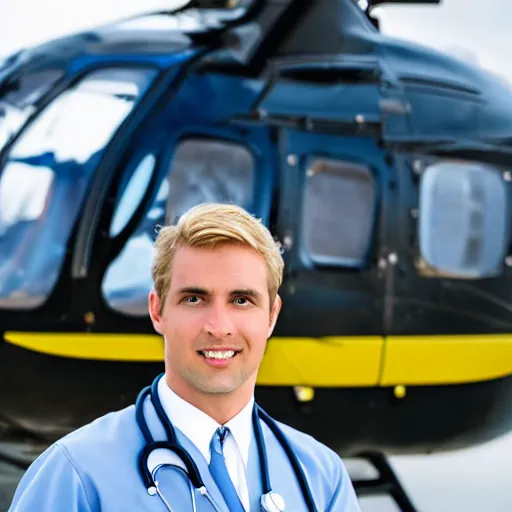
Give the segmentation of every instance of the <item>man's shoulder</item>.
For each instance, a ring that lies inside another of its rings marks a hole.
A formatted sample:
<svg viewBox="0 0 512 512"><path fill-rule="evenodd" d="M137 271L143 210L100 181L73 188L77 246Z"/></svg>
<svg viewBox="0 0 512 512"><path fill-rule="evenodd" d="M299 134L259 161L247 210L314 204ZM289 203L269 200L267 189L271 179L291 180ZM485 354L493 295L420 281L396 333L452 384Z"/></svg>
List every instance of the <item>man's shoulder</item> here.
<svg viewBox="0 0 512 512"><path fill-rule="evenodd" d="M317 497L325 504L324 510L331 512L361 512L355 491L349 475L341 458L335 451L312 436L285 424L277 423L291 445L305 472L308 480L317 493Z"/></svg>
<svg viewBox="0 0 512 512"><path fill-rule="evenodd" d="M61 438L58 442L71 445L87 441L93 436L96 440L104 439L107 440L113 437L118 430L125 429L128 424L133 424L135 416L134 406L132 405L120 410L110 412L93 420L89 423L73 431Z"/></svg>
<svg viewBox="0 0 512 512"><path fill-rule="evenodd" d="M60 449L66 453L67 457L81 466L86 466L88 461L95 461L97 457L106 458L107 454L113 454L117 452L128 451L126 447L136 445L140 434L136 424L134 406L133 405L124 409L106 414L68 434L55 443Z"/></svg>
<svg viewBox="0 0 512 512"><path fill-rule="evenodd" d="M276 422L283 433L290 441L294 443L316 452L319 452L327 456L337 456L335 452L329 447L311 435L295 428L287 424L276 421Z"/></svg>
<svg viewBox="0 0 512 512"><path fill-rule="evenodd" d="M133 455L142 442L135 419L134 406L107 414L78 429L63 437L48 448L32 463L20 481L10 510L39 510L43 512L55 510L55 501L59 500L60 510L79 511L94 511L102 509L100 497L110 496L107 488L124 485L132 473L118 471L122 467L135 468Z"/></svg>
<svg viewBox="0 0 512 512"><path fill-rule="evenodd" d="M304 461L310 462L307 466L316 468L332 476L333 472L343 466L340 456L334 450L311 435L297 429L281 422L276 422L287 439L291 444L296 454Z"/></svg>

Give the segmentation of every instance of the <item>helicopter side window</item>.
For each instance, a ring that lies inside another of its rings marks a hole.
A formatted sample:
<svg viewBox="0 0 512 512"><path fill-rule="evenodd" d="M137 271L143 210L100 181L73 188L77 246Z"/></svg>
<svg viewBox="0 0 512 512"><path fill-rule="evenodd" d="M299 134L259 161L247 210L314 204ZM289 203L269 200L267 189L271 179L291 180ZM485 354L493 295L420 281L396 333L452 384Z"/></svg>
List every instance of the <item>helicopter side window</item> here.
<svg viewBox="0 0 512 512"><path fill-rule="evenodd" d="M442 160L426 167L421 177L419 192L419 255L417 266L420 274L429 277L448 277L456 279L479 279L496 277L502 273L503 265L510 243L510 210L509 185L503 175L504 171L487 164L478 162Z"/></svg>
<svg viewBox="0 0 512 512"><path fill-rule="evenodd" d="M254 186L254 160L252 154L244 147L230 142L210 140L186 140L179 147L175 155L170 175L170 182L166 222L175 223L182 214L195 205L208 202L231 203L251 208Z"/></svg>
<svg viewBox="0 0 512 512"><path fill-rule="evenodd" d="M357 268L364 268L369 249L374 221L376 204L376 189L374 177L367 167L348 162L329 159L314 159L308 167L305 186L302 222L303 230L302 234L307 255L314 264L327 265L336 265Z"/></svg>
<svg viewBox="0 0 512 512"><path fill-rule="evenodd" d="M131 316L147 316L147 296L152 286L151 266L154 255L153 243L158 226L175 223L184 212L195 205L207 202L230 203L239 205L250 211L254 208L255 159L250 151L240 144L226 141L200 138L191 138L183 141L177 146L167 174L161 184L154 200L145 217L119 255L108 268L103 283L103 292L105 300L112 309ZM124 194L130 194L130 187L126 186Z"/></svg>
<svg viewBox="0 0 512 512"><path fill-rule="evenodd" d="M156 157L152 154L146 154L139 163L131 176L116 205L115 212L110 229L110 236L115 237L124 229L133 214L139 205L148 187L154 172L156 163Z"/></svg>
<svg viewBox="0 0 512 512"><path fill-rule="evenodd" d="M19 131L36 109L35 105L63 75L65 71L58 69L48 69L30 73L24 73L19 77L12 79L7 79L0 87L0 151Z"/></svg>
<svg viewBox="0 0 512 512"><path fill-rule="evenodd" d="M40 113L10 149L6 164L0 175L0 302L3 307L21 309L34 308L44 303L57 281L66 252L67 243L77 217L91 177L100 159L104 149L119 126L129 114L155 74L152 70L118 68L91 72L75 85L61 94Z"/></svg>

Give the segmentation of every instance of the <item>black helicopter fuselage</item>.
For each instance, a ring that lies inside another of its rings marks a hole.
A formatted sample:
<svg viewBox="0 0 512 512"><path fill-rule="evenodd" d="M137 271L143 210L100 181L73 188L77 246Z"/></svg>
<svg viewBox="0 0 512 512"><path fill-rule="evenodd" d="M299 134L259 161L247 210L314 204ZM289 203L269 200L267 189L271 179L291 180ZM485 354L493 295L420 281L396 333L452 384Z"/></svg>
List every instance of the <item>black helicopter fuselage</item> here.
<svg viewBox="0 0 512 512"><path fill-rule="evenodd" d="M21 52L0 68L0 122L11 123L0 156L0 294L0 418L14 435L27 433L53 439L106 412L132 404L138 391L163 369L163 341L153 333L146 309L155 226L174 221L186 208L203 201L237 202L263 220L281 244L287 268L282 288L283 310L258 376L257 399L271 415L313 434L345 455L363 451L418 452L462 447L496 437L512 428L512 280L508 218L499 221L486 194L476 194L472 228L481 234L468 237L467 275L438 271L425 254L439 254L423 239L422 219L438 214L421 198L426 175L445 166L455 176L470 167L477 181L490 174L509 212L512 153L512 92L487 73L436 52L381 35L356 3L348 0L257 0L244 11L190 10L141 16ZM447 208L445 220L463 228L466 224ZM490 242L488 226L502 229ZM451 194L466 193L454 182Z"/></svg>

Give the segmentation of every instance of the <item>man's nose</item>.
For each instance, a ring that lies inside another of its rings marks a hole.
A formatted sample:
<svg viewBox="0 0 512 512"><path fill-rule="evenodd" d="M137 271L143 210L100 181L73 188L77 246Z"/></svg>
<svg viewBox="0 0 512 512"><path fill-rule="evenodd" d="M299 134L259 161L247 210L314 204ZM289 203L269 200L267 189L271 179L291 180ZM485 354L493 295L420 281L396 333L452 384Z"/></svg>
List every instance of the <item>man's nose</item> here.
<svg viewBox="0 0 512 512"><path fill-rule="evenodd" d="M204 328L208 335L217 338L224 338L232 335L233 331L233 326L229 312L227 307L223 305L212 305L209 309L208 314Z"/></svg>

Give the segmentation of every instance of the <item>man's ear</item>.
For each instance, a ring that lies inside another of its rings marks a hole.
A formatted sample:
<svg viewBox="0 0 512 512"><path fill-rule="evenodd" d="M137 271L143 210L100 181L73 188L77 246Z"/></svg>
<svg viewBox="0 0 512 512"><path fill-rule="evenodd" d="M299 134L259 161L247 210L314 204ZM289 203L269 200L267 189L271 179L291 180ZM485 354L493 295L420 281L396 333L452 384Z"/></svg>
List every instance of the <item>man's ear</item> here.
<svg viewBox="0 0 512 512"><path fill-rule="evenodd" d="M152 289L149 294L148 299L148 308L150 317L154 328L157 333L162 334L162 318L160 312L160 299L156 293L155 289Z"/></svg>
<svg viewBox="0 0 512 512"><path fill-rule="evenodd" d="M279 295L276 295L276 297L273 304L271 308L270 319L268 334L267 338L270 338L272 334L279 315L281 309L282 303L282 301Z"/></svg>

